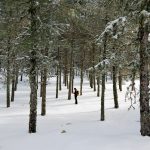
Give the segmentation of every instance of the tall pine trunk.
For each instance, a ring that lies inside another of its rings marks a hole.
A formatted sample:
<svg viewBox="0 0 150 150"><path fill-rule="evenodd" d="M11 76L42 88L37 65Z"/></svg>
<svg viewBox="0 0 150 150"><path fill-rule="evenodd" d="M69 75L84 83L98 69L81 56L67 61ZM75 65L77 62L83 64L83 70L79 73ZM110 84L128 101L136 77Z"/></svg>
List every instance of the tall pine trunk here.
<svg viewBox="0 0 150 150"><path fill-rule="evenodd" d="M13 65L12 78L12 84L11 97L11 102L14 102L15 90L15 65Z"/></svg>
<svg viewBox="0 0 150 150"><path fill-rule="evenodd" d="M41 79L40 84L40 97L42 97L42 94L43 90L42 92L43 88L43 71L41 69L41 77L40 81Z"/></svg>
<svg viewBox="0 0 150 150"><path fill-rule="evenodd" d="M134 68L132 71L132 80L131 78L132 84L132 92L134 90L135 78L136 74L136 70Z"/></svg>
<svg viewBox="0 0 150 150"><path fill-rule="evenodd" d="M46 91L47 77L47 69L45 65L43 72L42 79L42 99L41 110L41 114L42 116L46 115Z"/></svg>
<svg viewBox="0 0 150 150"><path fill-rule="evenodd" d="M96 72L94 67L93 76L93 81L94 89L92 90L96 91Z"/></svg>
<svg viewBox="0 0 150 150"><path fill-rule="evenodd" d="M7 71L6 82L7 85L6 92L7 97L6 95L7 99L7 105L6 103L7 107L10 107L10 77L11 79L10 74L10 37L8 38L8 42L7 45L8 43L7 52L7 69L6 67Z"/></svg>
<svg viewBox="0 0 150 150"><path fill-rule="evenodd" d="M62 84L61 86L62 79L61 74L62 70L61 63L62 63L61 58L61 54L60 47L58 47L58 54L59 68L59 72L58 70L59 76L59 91L63 90L62 89Z"/></svg>
<svg viewBox="0 0 150 150"><path fill-rule="evenodd" d="M65 65L64 72L64 82L65 86L69 87L68 86L68 49L65 49L65 57L64 55L65 59L65 61L64 59L65 62L64 67Z"/></svg>
<svg viewBox="0 0 150 150"><path fill-rule="evenodd" d="M37 38L36 40L37 34L37 7L38 7L35 0L30 0L30 7L31 23L31 39L32 45L30 53L30 70L29 72L30 86L31 91L30 96L30 107L29 124L29 133L34 133L36 132L36 128L37 112L37 69L36 71L37 63L36 59L37 55Z"/></svg>
<svg viewBox="0 0 150 150"><path fill-rule="evenodd" d="M104 121L105 119L105 102L104 104L105 96L105 73L102 73L102 86L101 91L102 89L101 96L101 121Z"/></svg>
<svg viewBox="0 0 150 150"><path fill-rule="evenodd" d="M56 98L58 98L58 94L59 86L59 69L57 65L56 74Z"/></svg>
<svg viewBox="0 0 150 150"><path fill-rule="evenodd" d="M147 54L148 44L149 26L148 21L146 24L145 21L144 15L141 15L140 17L139 28L139 32L138 36L140 44L140 113L141 131L141 135L146 136L150 136L150 114L149 97L149 85L148 68L148 56ZM145 0L144 3L142 10L144 9L148 11L150 11L150 2L149 0Z"/></svg>
<svg viewBox="0 0 150 150"><path fill-rule="evenodd" d="M122 91L122 76L121 71L119 71L118 82L119 86L119 90Z"/></svg>
<svg viewBox="0 0 150 150"><path fill-rule="evenodd" d="M7 93L6 91L7 95L7 107L10 107L10 62L8 57L7 64L7 78L6 76L7 84L6 82L7 86Z"/></svg>
<svg viewBox="0 0 150 150"><path fill-rule="evenodd" d="M117 77L116 77L117 75L117 71L116 66L113 66L113 88L114 102L114 108L119 108L118 100L117 87Z"/></svg>
<svg viewBox="0 0 150 150"><path fill-rule="evenodd" d="M95 64L95 45L96 44L92 43L92 52L93 56L92 60L93 64L92 63L93 67L93 85L94 89L92 90L96 91L96 79L95 75L96 77Z"/></svg>
<svg viewBox="0 0 150 150"><path fill-rule="evenodd" d="M47 66L48 65L44 64L44 68L41 75L42 77L42 96L41 111L41 115L44 116L46 115L46 92L47 78ZM48 56L48 49L46 46L45 51L45 56Z"/></svg>
<svg viewBox="0 0 150 150"><path fill-rule="evenodd" d="M103 71L102 74L102 81L101 96L101 121L104 121L105 119L105 80L106 74L105 76L105 71ZM105 69L105 61L104 60L106 59L106 55L107 41L107 35L106 33L104 40L103 55L103 60L104 62L103 63Z"/></svg>
<svg viewBox="0 0 150 150"><path fill-rule="evenodd" d="M62 73L61 73L62 72L62 69L61 69L61 64L59 65L59 89L60 91L62 90L62 84L61 83L62 83ZM60 62L61 63L61 62Z"/></svg>
<svg viewBox="0 0 150 150"><path fill-rule="evenodd" d="M90 86L92 89L93 87L93 75L91 71L89 74Z"/></svg>
<svg viewBox="0 0 150 150"><path fill-rule="evenodd" d="M16 64L16 68L15 71L16 69L15 74L15 91L17 91L18 82L19 70L17 65Z"/></svg>
<svg viewBox="0 0 150 150"><path fill-rule="evenodd" d="M81 68L81 72L80 75L81 73L80 78L80 95L82 95L83 89L83 68Z"/></svg>
<svg viewBox="0 0 150 150"><path fill-rule="evenodd" d="M21 70L20 81L23 81L23 69Z"/></svg>
<svg viewBox="0 0 150 150"><path fill-rule="evenodd" d="M36 76L37 88L38 90L39 86L39 72L37 68Z"/></svg>
<svg viewBox="0 0 150 150"><path fill-rule="evenodd" d="M97 97L101 96L100 95L100 77L98 75L97 80Z"/></svg>
<svg viewBox="0 0 150 150"><path fill-rule="evenodd" d="M82 56L81 56L80 69L80 95L82 95L83 84L83 54L81 54Z"/></svg>
<svg viewBox="0 0 150 150"><path fill-rule="evenodd" d="M72 64L73 60L72 62L73 58L73 42L72 44L70 58L70 70L69 79L69 83L68 96L68 100L71 100L72 86L72 76L73 78L72 74L72 70L73 66Z"/></svg>
<svg viewBox="0 0 150 150"><path fill-rule="evenodd" d="M66 80L67 89L69 89L69 78L68 80L69 77L67 73Z"/></svg>
<svg viewBox="0 0 150 150"><path fill-rule="evenodd" d="M72 72L72 86L71 90L72 88L72 92L73 94L74 86L74 71L75 73L74 68L74 62L73 60Z"/></svg>
<svg viewBox="0 0 150 150"><path fill-rule="evenodd" d="M56 98L58 98L59 86L59 69L60 61L59 63L60 51L58 46L57 55L57 61L58 61L56 69Z"/></svg>

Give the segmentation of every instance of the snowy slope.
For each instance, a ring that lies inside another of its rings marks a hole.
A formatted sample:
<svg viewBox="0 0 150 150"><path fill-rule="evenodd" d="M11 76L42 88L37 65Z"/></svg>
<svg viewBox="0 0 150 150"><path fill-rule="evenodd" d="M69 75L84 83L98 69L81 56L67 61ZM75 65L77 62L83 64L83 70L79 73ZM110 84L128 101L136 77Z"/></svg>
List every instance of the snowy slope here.
<svg viewBox="0 0 150 150"><path fill-rule="evenodd" d="M55 100L55 78L51 78L49 82L47 90L47 115L44 117L40 116L40 111L41 99L38 95L38 106L37 129L37 134L29 134L28 131L29 107L29 86L27 81L19 82L18 92L17 90L16 95L15 103L11 103L11 108L5 108L5 90L0 83L0 150L68 150L150 150L150 138L140 136L139 108L138 103L135 110L131 109L129 112L128 109L130 102L124 102L126 89L127 84L123 86L124 91L119 93L119 100L120 108L117 110L113 109L113 105L112 84L107 84L106 89L106 100L105 104L106 108L106 121L102 122L98 120L100 120L100 98L96 97L96 93L90 88L87 80L85 81L83 89L83 96L79 96L79 104L75 106L73 96L72 94L72 100L67 100L67 91L65 86L59 94L59 98ZM76 86L79 90L79 82L76 78ZM64 133L60 133L64 130L67 131Z"/></svg>

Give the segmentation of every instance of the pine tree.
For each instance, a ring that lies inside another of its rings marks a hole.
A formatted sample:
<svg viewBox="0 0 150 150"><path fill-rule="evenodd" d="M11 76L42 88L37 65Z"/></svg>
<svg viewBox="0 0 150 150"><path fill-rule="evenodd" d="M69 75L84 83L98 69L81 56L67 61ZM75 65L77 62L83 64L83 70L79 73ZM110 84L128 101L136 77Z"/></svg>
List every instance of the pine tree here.
<svg viewBox="0 0 150 150"><path fill-rule="evenodd" d="M36 127L37 111L37 80L37 69L36 71L37 63L37 57L36 59L37 51L37 38L36 40L37 34L37 11L39 6L38 2L34 0L30 0L30 8L31 22L31 43L32 41L31 47L32 45L30 52L30 70L29 74L30 84L31 91L30 96L30 110L29 127L29 133L35 133L36 131Z"/></svg>
<svg viewBox="0 0 150 150"><path fill-rule="evenodd" d="M150 136L150 115L149 98L149 83L148 66L148 57L147 53L148 47L149 26L150 26L150 0L144 0L142 4L141 5L141 10L139 18L139 30L138 37L140 45L140 112L141 130L141 135L146 136Z"/></svg>

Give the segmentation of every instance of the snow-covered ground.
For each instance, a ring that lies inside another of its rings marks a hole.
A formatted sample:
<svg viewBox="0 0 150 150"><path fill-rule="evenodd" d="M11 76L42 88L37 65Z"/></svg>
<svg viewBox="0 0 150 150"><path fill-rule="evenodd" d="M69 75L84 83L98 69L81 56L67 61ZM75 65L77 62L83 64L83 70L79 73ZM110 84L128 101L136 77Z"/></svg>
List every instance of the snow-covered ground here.
<svg viewBox="0 0 150 150"><path fill-rule="evenodd" d="M127 84L123 85L123 92L118 92L119 96L119 100L120 108L116 110L113 106L112 84L109 82L106 87L106 97L105 108L106 114L105 113L106 121L102 122L100 120L100 98L96 96L96 92L93 92L93 89L90 88L87 80L85 80L83 90L83 96L79 96L78 99L79 104L75 106L73 96L72 94L72 100L67 100L67 90L65 86L59 94L59 98L55 100L55 78L51 78L49 82L47 89L47 116L40 116L40 111L41 99L38 95L38 106L37 129L37 134L29 134L28 131L29 109L29 91L30 91L28 83L25 79L23 82L19 82L18 90L16 93L15 103L11 103L11 108L5 108L6 98L5 87L0 83L0 150L150 150L150 137L142 137L140 134L139 109L139 104L135 105L136 109L128 111L128 107L130 106L130 102L125 102L125 95ZM75 83L77 88L79 89L79 82L76 78ZM61 132L66 131L65 134Z"/></svg>

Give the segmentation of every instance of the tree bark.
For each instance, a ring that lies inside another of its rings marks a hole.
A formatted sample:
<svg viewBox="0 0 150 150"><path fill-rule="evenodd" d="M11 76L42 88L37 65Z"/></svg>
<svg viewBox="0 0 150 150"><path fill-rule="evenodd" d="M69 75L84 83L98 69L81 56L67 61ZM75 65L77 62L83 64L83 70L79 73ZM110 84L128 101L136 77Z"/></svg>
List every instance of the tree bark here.
<svg viewBox="0 0 150 150"><path fill-rule="evenodd" d="M42 83L42 96L41 111L41 115L44 116L46 115L46 92L47 78L47 65L46 64L43 66L44 68L41 75L42 77L41 81ZM45 51L45 56L48 56L48 49L46 46Z"/></svg>
<svg viewBox="0 0 150 150"><path fill-rule="evenodd" d="M93 61L92 59L93 65L93 85L94 89L92 90L96 91L96 80L95 75L96 77L95 64L95 44L93 42L92 46L92 50L93 58L92 57Z"/></svg>
<svg viewBox="0 0 150 150"><path fill-rule="evenodd" d="M37 63L36 59L37 51L37 38L36 40L37 34L37 10L36 1L34 0L30 0L30 12L29 10L31 17L31 36L32 48L30 52L30 70L29 72L30 86L31 91L30 96L30 107L29 124L29 133L34 133L36 132L36 128L37 112L37 69L36 71Z"/></svg>
<svg viewBox="0 0 150 150"><path fill-rule="evenodd" d="M84 57L82 52L81 56L80 69L80 95L82 95L83 83L83 62L84 64L83 60L83 56Z"/></svg>
<svg viewBox="0 0 150 150"><path fill-rule="evenodd" d="M39 86L39 77L38 70L37 68L36 76L37 88L38 90Z"/></svg>
<svg viewBox="0 0 150 150"><path fill-rule="evenodd" d="M6 76L7 80L7 107L10 107L10 62L8 57L7 64L7 78Z"/></svg>
<svg viewBox="0 0 150 150"><path fill-rule="evenodd" d="M43 71L41 69L41 75L40 88L40 97L42 97L42 94L43 90L42 92L43 88Z"/></svg>
<svg viewBox="0 0 150 150"><path fill-rule="evenodd" d="M96 77L95 72L95 67L93 73L94 74L93 77L94 75L93 79L94 91L96 91L96 79L95 75Z"/></svg>
<svg viewBox="0 0 150 150"><path fill-rule="evenodd" d="M120 70L119 73L118 80L119 86L119 90L122 91L122 75Z"/></svg>
<svg viewBox="0 0 150 150"><path fill-rule="evenodd" d="M67 89L69 89L69 80L68 82L69 78L68 80L69 77L67 73L66 80Z"/></svg>
<svg viewBox="0 0 150 150"><path fill-rule="evenodd" d="M83 90L82 92L83 88L83 68L81 68L81 72L80 81L80 95L82 95L82 94Z"/></svg>
<svg viewBox="0 0 150 150"><path fill-rule="evenodd" d="M132 92L134 89L135 79L136 73L135 69L133 69L132 74Z"/></svg>
<svg viewBox="0 0 150 150"><path fill-rule="evenodd" d="M103 71L102 74L102 86L101 91L102 89L101 96L101 121L104 121L105 119L105 71ZM107 35L106 33L104 40L103 56L103 62L106 58L106 54L107 42ZM105 69L105 62L103 64Z"/></svg>
<svg viewBox="0 0 150 150"><path fill-rule="evenodd" d="M23 71L22 69L20 77L20 81L23 81Z"/></svg>
<svg viewBox="0 0 150 150"><path fill-rule="evenodd" d="M72 45L70 58L70 68L69 81L69 85L68 96L68 100L71 100L72 86L72 68L73 64L72 66L73 54L73 42Z"/></svg>
<svg viewBox="0 0 150 150"><path fill-rule="evenodd" d="M100 77L98 75L97 80L97 97L100 97Z"/></svg>
<svg viewBox="0 0 150 150"><path fill-rule="evenodd" d="M62 73L61 65L60 63L59 68L59 89L61 92L62 88L62 83L61 85L62 80L61 71Z"/></svg>
<svg viewBox="0 0 150 150"><path fill-rule="evenodd" d="M73 61L72 74L72 86L71 90L72 88L72 94L74 91L73 92L74 88L74 61Z"/></svg>
<svg viewBox="0 0 150 150"><path fill-rule="evenodd" d="M91 72L89 74L90 86L92 89L93 87L93 76Z"/></svg>
<svg viewBox="0 0 150 150"><path fill-rule="evenodd" d="M101 121L104 121L105 119L105 112L104 108L105 110L105 105L104 101L105 97L105 75L103 72L102 77L102 86L101 90L102 88L101 97Z"/></svg>
<svg viewBox="0 0 150 150"><path fill-rule="evenodd" d="M42 86L43 84L42 89L42 102L41 111L41 115L44 116L46 115L46 89L47 75L47 69L45 65L43 72L42 79Z"/></svg>
<svg viewBox="0 0 150 150"><path fill-rule="evenodd" d="M14 102L15 90L15 68L13 66L12 77L12 84L11 97L11 102Z"/></svg>
<svg viewBox="0 0 150 150"><path fill-rule="evenodd" d="M62 88L61 85L61 79L62 81L61 74L62 70L61 65L61 54L60 47L58 47L58 60L59 65L58 68L59 66L58 70L59 68L58 73L59 78L58 76L59 80L58 82L59 84L59 90L60 92Z"/></svg>
<svg viewBox="0 0 150 150"><path fill-rule="evenodd" d="M113 88L114 102L114 108L119 108L118 100L117 87L117 76L116 78L117 73L116 66L113 66Z"/></svg>
<svg viewBox="0 0 150 150"><path fill-rule="evenodd" d="M6 95L7 99L7 108L10 107L10 47L11 49L10 44L10 37L9 36L8 41L7 45L8 43L7 52L7 70L6 83L7 84L6 93L7 97Z"/></svg>
<svg viewBox="0 0 150 150"><path fill-rule="evenodd" d="M65 51L65 63L64 67L65 65L64 72L64 80L65 86L69 87L68 86L68 52L66 48Z"/></svg>
<svg viewBox="0 0 150 150"><path fill-rule="evenodd" d="M15 74L15 91L17 91L18 82L19 70L17 65L16 64L16 68L15 71L16 69Z"/></svg>
<svg viewBox="0 0 150 150"><path fill-rule="evenodd" d="M56 98L58 98L58 94L59 86L59 74L58 67L57 65L56 74Z"/></svg>
<svg viewBox="0 0 150 150"><path fill-rule="evenodd" d="M145 23L145 19L143 15L140 16L139 28L139 32L138 36L140 44L140 114L141 130L141 135L144 136L150 136L150 116L149 99L149 85L148 68L148 57L147 53L148 37L149 33L148 28L149 30L149 24L147 23ZM143 1L145 2L145 6L147 11L150 10L150 1L146 0L148 1ZM143 7L142 10L144 9Z"/></svg>

